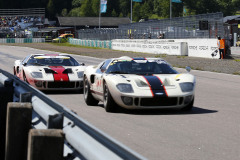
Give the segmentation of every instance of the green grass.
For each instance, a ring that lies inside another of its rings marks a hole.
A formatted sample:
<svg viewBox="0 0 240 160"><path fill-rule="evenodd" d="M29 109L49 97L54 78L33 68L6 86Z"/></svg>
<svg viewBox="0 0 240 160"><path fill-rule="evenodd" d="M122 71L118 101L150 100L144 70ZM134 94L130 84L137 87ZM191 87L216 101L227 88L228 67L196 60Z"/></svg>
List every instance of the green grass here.
<svg viewBox="0 0 240 160"><path fill-rule="evenodd" d="M186 58L186 56L177 56L177 58Z"/></svg>
<svg viewBox="0 0 240 160"><path fill-rule="evenodd" d="M168 56L165 54L159 54L154 57L156 58L164 58Z"/></svg>
<svg viewBox="0 0 240 160"><path fill-rule="evenodd" d="M240 59L235 59L236 62L240 62Z"/></svg>
<svg viewBox="0 0 240 160"><path fill-rule="evenodd" d="M232 74L236 75L240 75L240 72L235 72Z"/></svg>

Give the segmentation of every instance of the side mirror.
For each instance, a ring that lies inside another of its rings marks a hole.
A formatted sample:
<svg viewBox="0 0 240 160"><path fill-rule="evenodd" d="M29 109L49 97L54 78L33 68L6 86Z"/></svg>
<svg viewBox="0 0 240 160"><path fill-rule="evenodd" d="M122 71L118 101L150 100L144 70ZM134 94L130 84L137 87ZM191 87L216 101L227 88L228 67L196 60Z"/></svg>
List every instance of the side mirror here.
<svg viewBox="0 0 240 160"><path fill-rule="evenodd" d="M191 67L189 66L187 66L186 69L189 73L191 71Z"/></svg>
<svg viewBox="0 0 240 160"><path fill-rule="evenodd" d="M79 65L84 66L85 66L85 63L82 63Z"/></svg>
<svg viewBox="0 0 240 160"><path fill-rule="evenodd" d="M25 61L23 64L22 62L23 66L24 66L28 65L27 64Z"/></svg>

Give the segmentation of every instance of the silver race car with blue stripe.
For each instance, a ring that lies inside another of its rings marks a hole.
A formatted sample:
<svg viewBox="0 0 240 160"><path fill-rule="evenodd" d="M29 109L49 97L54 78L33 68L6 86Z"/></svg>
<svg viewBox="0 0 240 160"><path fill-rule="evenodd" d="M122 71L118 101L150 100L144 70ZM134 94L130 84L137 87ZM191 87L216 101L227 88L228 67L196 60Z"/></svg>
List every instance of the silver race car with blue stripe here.
<svg viewBox="0 0 240 160"><path fill-rule="evenodd" d="M97 105L99 101L103 102L104 107L107 112L114 112L119 106L128 109L145 109L168 108L178 108L184 110L191 110L194 102L195 82L196 84L195 77L189 73L179 73L169 64L164 60L160 58L139 58L122 57L118 58L108 59L102 62L97 66L89 66L85 68L84 75L84 98L87 105Z"/></svg>

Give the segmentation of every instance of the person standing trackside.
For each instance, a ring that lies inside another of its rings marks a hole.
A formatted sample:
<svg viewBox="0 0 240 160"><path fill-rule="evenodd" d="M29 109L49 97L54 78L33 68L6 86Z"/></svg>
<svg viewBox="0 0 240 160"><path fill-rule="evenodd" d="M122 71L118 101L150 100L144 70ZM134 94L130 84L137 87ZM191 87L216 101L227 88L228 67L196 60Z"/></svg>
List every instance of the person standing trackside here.
<svg viewBox="0 0 240 160"><path fill-rule="evenodd" d="M218 36L218 42L217 43L219 51L220 58L218 59L223 59L224 57L224 46L225 48L224 44L224 40L220 38L222 37Z"/></svg>

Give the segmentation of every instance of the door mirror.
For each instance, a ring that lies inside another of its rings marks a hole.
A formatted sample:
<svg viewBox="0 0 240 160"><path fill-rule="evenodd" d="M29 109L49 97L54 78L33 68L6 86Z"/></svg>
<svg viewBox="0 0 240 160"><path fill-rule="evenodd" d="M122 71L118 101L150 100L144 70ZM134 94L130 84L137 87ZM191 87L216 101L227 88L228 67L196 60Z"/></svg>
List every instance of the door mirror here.
<svg viewBox="0 0 240 160"><path fill-rule="evenodd" d="M191 67L189 66L187 66L186 69L189 73L191 71Z"/></svg>

